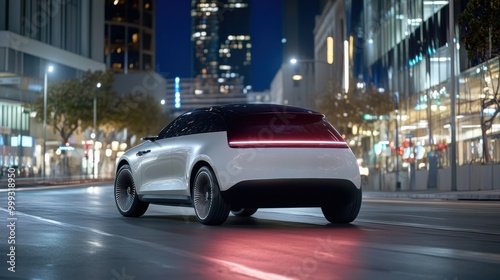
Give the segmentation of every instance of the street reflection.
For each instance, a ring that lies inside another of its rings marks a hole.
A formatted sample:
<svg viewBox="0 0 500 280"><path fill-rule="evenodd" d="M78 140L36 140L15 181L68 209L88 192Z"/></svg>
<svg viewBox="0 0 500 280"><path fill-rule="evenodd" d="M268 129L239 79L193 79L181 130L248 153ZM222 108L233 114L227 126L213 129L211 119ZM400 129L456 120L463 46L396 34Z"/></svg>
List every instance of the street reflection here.
<svg viewBox="0 0 500 280"><path fill-rule="evenodd" d="M234 273L253 275L259 275L258 279L352 279L351 268L358 266L363 262L358 249L364 238L366 233L363 229L353 225L331 225L326 222L322 225L303 223L307 218L302 217L301 222L288 222L258 218L241 218L231 216L221 228L206 227L205 233L211 242L207 242L200 253L214 259L231 261L221 264ZM217 279L216 275L207 279Z"/></svg>

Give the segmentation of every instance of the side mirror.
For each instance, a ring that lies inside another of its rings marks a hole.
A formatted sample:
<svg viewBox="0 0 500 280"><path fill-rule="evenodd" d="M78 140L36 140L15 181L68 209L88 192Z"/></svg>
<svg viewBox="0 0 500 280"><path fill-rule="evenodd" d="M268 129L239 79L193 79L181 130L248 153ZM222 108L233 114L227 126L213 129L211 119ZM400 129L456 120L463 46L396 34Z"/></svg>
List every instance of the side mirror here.
<svg viewBox="0 0 500 280"><path fill-rule="evenodd" d="M158 139L158 136L148 136L144 137L140 140L147 141L151 141L153 142Z"/></svg>

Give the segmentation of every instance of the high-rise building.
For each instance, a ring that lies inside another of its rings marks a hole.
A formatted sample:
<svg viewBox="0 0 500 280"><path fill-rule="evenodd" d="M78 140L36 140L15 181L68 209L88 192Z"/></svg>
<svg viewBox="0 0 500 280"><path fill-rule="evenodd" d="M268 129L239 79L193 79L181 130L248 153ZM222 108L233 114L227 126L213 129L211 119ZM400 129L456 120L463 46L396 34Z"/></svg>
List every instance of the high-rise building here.
<svg viewBox="0 0 500 280"><path fill-rule="evenodd" d="M86 71L106 70L102 60L104 29L104 3L98 0L46 1L24 0L0 0L0 166L22 166L41 167L43 157L41 150L41 146L45 137L42 136L42 125L30 118L29 109L25 107L25 103L33 101L43 94L45 84L43 77L47 77L48 83L65 79L76 78ZM52 133L52 129L47 129L47 152L52 151L51 143L60 143L60 138ZM49 65L53 66L54 72L49 74L47 70Z"/></svg>
<svg viewBox="0 0 500 280"><path fill-rule="evenodd" d="M105 15L105 27L104 31L105 39L105 61L107 68L113 70L114 72L126 74L130 72L151 71L155 71L155 33L154 0L106 0Z"/></svg>
<svg viewBox="0 0 500 280"><path fill-rule="evenodd" d="M284 42L283 47L283 63L288 63L292 58L299 59L314 59L314 40L313 31L315 24L316 17L321 13L320 9L322 1L320 0L310 0L306 1L302 0L285 0L283 3L283 18L284 22L283 27L283 38Z"/></svg>
<svg viewBox="0 0 500 280"><path fill-rule="evenodd" d="M159 74L155 72L156 59L155 50L155 18L156 6L154 0L106 0L105 39L104 57L107 69L111 70L115 73L113 89L119 94L144 93L155 97L160 104L164 105L166 97L166 80Z"/></svg>
<svg viewBox="0 0 500 280"><path fill-rule="evenodd" d="M218 74L221 84L227 86L231 86L235 80L239 80L244 87L244 91L251 89L251 78L250 74L251 70L251 49L252 47L250 33L250 10L248 0L225 0L223 6L223 10L220 17L221 22L219 32L219 64ZM229 90L226 88L220 89L223 93Z"/></svg>
<svg viewBox="0 0 500 280"><path fill-rule="evenodd" d="M193 65L193 77L200 79L202 84L212 86L206 87L215 89L212 93L220 93L224 94L245 92L251 88L251 79L250 75L251 59L250 14L249 0L193 0L191 13L192 19Z"/></svg>
<svg viewBox="0 0 500 280"><path fill-rule="evenodd" d="M313 0L309 1L299 0L284 0L283 5L283 55L281 68L278 72L271 86L271 99L276 103L284 104L315 109L315 87L314 80L316 68L316 62L314 58L314 40L313 31L315 24L316 17L321 13L320 9L322 2L321 0Z"/></svg>
<svg viewBox="0 0 500 280"><path fill-rule="evenodd" d="M193 0L192 5L191 18L192 16L192 37L194 57L193 62L193 77L199 77L204 79L209 78L217 78L218 60L219 36L219 17L218 19L219 7L217 1L205 0Z"/></svg>

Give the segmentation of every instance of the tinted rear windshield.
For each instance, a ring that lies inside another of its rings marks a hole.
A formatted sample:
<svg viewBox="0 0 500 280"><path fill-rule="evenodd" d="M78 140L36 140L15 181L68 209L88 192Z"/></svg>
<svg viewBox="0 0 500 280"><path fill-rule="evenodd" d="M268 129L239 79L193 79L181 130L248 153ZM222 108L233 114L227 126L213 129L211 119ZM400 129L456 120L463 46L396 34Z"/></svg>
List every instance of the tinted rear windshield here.
<svg viewBox="0 0 500 280"><path fill-rule="evenodd" d="M337 131L324 119L323 115L318 114L300 113L287 114L279 113L262 113L242 116L232 119L228 126L228 140L231 141L344 141Z"/></svg>

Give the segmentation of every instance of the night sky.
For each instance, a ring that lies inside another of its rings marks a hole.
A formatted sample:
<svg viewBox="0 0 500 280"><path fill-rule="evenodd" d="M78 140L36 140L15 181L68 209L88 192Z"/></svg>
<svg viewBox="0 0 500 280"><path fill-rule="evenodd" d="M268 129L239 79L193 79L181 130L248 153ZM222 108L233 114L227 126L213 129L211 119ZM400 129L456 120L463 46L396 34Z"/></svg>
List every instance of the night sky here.
<svg viewBox="0 0 500 280"><path fill-rule="evenodd" d="M183 0L179 1L156 1L156 70L167 78L173 78L177 76L184 78L191 77L191 43L190 39L191 33L191 0ZM252 26L251 36L252 40L252 78L254 91L262 91L268 89L273 78L280 67L282 58L282 0L251 0Z"/></svg>

